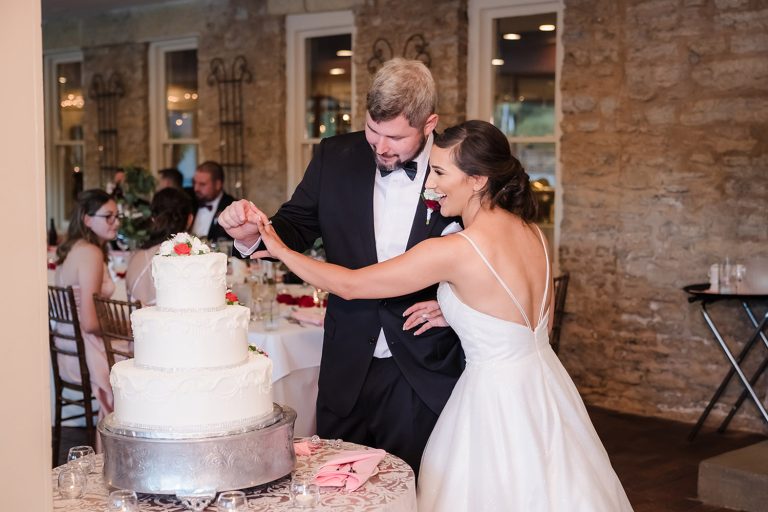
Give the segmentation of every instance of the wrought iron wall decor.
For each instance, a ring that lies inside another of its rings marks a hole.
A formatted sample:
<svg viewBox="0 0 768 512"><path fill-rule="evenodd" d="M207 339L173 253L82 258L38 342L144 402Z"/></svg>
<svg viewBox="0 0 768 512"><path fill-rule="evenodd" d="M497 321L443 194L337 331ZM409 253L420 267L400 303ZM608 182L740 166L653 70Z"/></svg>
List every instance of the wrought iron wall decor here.
<svg viewBox="0 0 768 512"><path fill-rule="evenodd" d="M117 107L118 99L124 96L124 88L121 75L114 71L106 82L101 74L94 74L89 89L89 97L95 101L97 108L97 137L99 157L100 181L103 187L112 179L114 173L118 168L119 155L118 148Z"/></svg>
<svg viewBox="0 0 768 512"><path fill-rule="evenodd" d="M429 44L422 34L413 34L407 39L403 49L402 56L407 59L418 60L422 61L428 68L431 67L431 57L427 50ZM384 63L394 57L392 46L388 40L384 38L380 38L375 41L372 49L373 55L367 62L367 66L369 73L374 74Z"/></svg>
<svg viewBox="0 0 768 512"><path fill-rule="evenodd" d="M245 197L245 159L243 141L243 128L242 83L251 83L252 79L251 73L248 69L245 57L241 55L235 58L231 67L231 73L228 74L224 61L220 58L212 59L210 67L211 71L206 82L211 86L216 85L218 89L219 101L220 155L220 163L224 167L228 191L237 198Z"/></svg>

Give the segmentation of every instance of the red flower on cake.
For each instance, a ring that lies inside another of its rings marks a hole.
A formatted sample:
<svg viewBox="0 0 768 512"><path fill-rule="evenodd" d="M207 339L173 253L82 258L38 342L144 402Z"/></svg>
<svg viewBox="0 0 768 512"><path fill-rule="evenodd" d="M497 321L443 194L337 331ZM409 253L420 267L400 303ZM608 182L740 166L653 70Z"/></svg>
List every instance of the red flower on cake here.
<svg viewBox="0 0 768 512"><path fill-rule="evenodd" d="M186 243L179 243L174 246L174 252L178 255L189 255L190 253L190 246Z"/></svg>
<svg viewBox="0 0 768 512"><path fill-rule="evenodd" d="M230 305L239 303L239 300L236 294L230 291L226 293L225 298Z"/></svg>

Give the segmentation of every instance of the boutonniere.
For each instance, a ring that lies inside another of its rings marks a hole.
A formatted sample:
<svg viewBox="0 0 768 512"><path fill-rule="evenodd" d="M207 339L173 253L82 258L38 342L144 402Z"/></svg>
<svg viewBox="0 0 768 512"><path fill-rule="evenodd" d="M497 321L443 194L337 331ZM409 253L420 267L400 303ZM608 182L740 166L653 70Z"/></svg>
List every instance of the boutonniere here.
<svg viewBox="0 0 768 512"><path fill-rule="evenodd" d="M422 193L421 197L427 209L426 224L428 225L431 219L432 213L435 211L439 211L440 206L438 201L444 196L438 194L432 189L425 189Z"/></svg>

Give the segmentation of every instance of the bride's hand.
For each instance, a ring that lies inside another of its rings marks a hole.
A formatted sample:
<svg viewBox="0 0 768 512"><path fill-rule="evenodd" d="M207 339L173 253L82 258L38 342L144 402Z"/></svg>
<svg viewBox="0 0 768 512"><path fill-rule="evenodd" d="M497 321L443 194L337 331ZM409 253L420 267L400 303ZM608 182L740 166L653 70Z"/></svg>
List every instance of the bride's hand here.
<svg viewBox="0 0 768 512"><path fill-rule="evenodd" d="M437 301L433 300L413 304L402 314L407 317L402 329L407 330L419 325L422 325L414 333L414 335L419 335L433 327L447 327L449 326L444 317Z"/></svg>
<svg viewBox="0 0 768 512"><path fill-rule="evenodd" d="M266 247L266 250L257 251L251 255L251 259L260 258L266 258L270 257L280 259L282 254L289 249L283 242L276 232L267 216L260 212L257 214L253 214L256 218L255 220L260 232L262 241Z"/></svg>

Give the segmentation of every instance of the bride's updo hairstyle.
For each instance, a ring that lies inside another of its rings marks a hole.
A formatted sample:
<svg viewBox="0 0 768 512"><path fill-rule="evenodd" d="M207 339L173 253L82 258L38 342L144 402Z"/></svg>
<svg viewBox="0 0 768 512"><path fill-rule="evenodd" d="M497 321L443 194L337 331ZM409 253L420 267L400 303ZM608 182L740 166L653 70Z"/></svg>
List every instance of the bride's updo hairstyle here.
<svg viewBox="0 0 768 512"><path fill-rule="evenodd" d="M498 206L518 216L526 222L534 221L537 213L537 202L532 190L528 176L518 159L513 156L506 136L496 127L488 122L477 120L471 120L449 128L435 137L434 144L441 149L451 149L451 157L456 166L469 176L484 176L488 178L486 186L480 193L491 201L491 208Z"/></svg>

